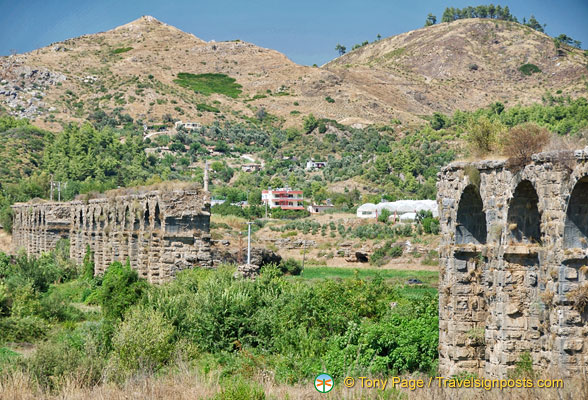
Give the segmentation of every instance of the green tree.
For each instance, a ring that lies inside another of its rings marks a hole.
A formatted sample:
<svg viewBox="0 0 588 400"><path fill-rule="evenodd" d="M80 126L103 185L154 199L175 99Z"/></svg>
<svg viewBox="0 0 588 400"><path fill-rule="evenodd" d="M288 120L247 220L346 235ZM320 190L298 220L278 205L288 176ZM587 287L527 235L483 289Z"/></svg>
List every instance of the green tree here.
<svg viewBox="0 0 588 400"><path fill-rule="evenodd" d="M528 21L525 25L540 32L544 32L544 27L546 26L544 23L543 27L537 20L534 15L531 15Z"/></svg>
<svg viewBox="0 0 588 400"><path fill-rule="evenodd" d="M307 134L308 133L312 132L315 128L317 128L319 123L315 116L312 113L303 119L303 127Z"/></svg>
<svg viewBox="0 0 588 400"><path fill-rule="evenodd" d="M335 48L335 49L339 54L341 56L346 53L346 47L338 43Z"/></svg>
<svg viewBox="0 0 588 400"><path fill-rule="evenodd" d="M437 19L435 18L437 17L432 14L433 13L429 13L428 15L425 23L425 27L430 26L436 24Z"/></svg>

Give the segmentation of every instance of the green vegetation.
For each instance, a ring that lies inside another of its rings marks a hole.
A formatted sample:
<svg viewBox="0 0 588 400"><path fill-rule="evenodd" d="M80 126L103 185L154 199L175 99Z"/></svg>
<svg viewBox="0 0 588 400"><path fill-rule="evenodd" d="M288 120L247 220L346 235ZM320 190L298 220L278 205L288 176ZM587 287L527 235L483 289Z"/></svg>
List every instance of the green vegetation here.
<svg viewBox="0 0 588 400"><path fill-rule="evenodd" d="M339 54L341 56L346 53L346 47L338 43L335 47L335 49Z"/></svg>
<svg viewBox="0 0 588 400"><path fill-rule="evenodd" d="M436 24L437 20L436 16L431 13L430 12L427 16L424 27L435 25L433 24Z"/></svg>
<svg viewBox="0 0 588 400"><path fill-rule="evenodd" d="M476 18L486 18L517 22L518 22L517 18L510 14L510 11L508 6L503 7L499 5L489 4L491 5L482 5L475 7L469 6L462 9L451 7L446 8L443 14L441 22L450 22L461 19ZM428 17L427 21L429 21Z"/></svg>
<svg viewBox="0 0 588 400"><path fill-rule="evenodd" d="M383 265L390 261L391 258L396 258L402 256L403 250L401 246L397 245L393 245L392 242L386 242L385 245L375 250L370 258L370 264L374 265L379 266Z"/></svg>
<svg viewBox="0 0 588 400"><path fill-rule="evenodd" d="M419 279L427 285L434 285L438 279L438 272L434 271L415 271L371 268L359 268L361 269L320 266L305 266L304 270L300 276L289 278L293 280L321 280L325 279L332 280L337 278L342 279L354 278L365 279L376 275L388 281L395 283L402 284L408 279ZM422 287L427 291L431 287Z"/></svg>
<svg viewBox="0 0 588 400"><path fill-rule="evenodd" d="M121 48L117 48L113 50L112 49L112 54L119 54L127 52L133 49L132 47L123 47Z"/></svg>
<svg viewBox="0 0 588 400"><path fill-rule="evenodd" d="M267 188L288 186L301 189L305 199L318 203L331 199L337 211L354 212L357 205L365 202L406 198L436 198L435 180L438 169L463 152L461 145L465 140L471 143L470 154L502 152L506 142L505 134L514 127L530 122L560 135L577 135L588 127L588 102L585 98L571 99L546 92L542 104L505 108L504 104L496 103L486 108L470 112L456 111L452 116L435 113L430 119L430 126L406 128L396 124L357 129L339 124L335 121L317 118L311 114L304 118L302 129L276 127L255 119L243 124L217 122L193 131L181 130L175 136L161 135L143 141L143 126L117 108L110 113L97 109L89 115L93 125L69 125L56 135L35 128L26 121L0 116L0 156L4 173L0 195L0 224L10 231L11 221L10 204L36 197L48 199L50 176L62 183L62 199L69 200L78 195L120 187L149 184L167 180L202 181L202 169L190 166L207 158L211 164L211 189L215 197L229 200L229 204L213 208L214 213L238 215L247 218L258 218L266 214L263 210L229 205L233 202L251 200L250 195ZM394 230L389 225L374 225L343 232L351 236L388 239L405 234ZM379 189L381 193L373 198L350 187L343 192L329 192L329 184L350 179ZM265 163L261 171L249 173L230 166L243 154L253 154ZM304 166L308 159L327 161L326 167L309 175ZM271 211L275 218L305 217L307 212ZM175 123L171 116L165 116L162 124L152 125L150 129L164 129ZM159 148L167 146L173 154L159 154ZM210 156L209 148L221 155ZM304 135L317 130L320 135ZM144 153L150 147L153 154ZM328 234L342 235L337 231Z"/></svg>
<svg viewBox="0 0 588 400"><path fill-rule="evenodd" d="M16 183L23 179L31 176L35 170L41 163L45 142L52 140L53 134L33 126L27 120L4 116L0 116L0 176L2 176L2 185L9 183Z"/></svg>
<svg viewBox="0 0 588 400"><path fill-rule="evenodd" d="M528 63L522 65L518 68L521 73L528 76L532 75L534 73L538 73L542 72L539 67L533 64Z"/></svg>
<svg viewBox="0 0 588 400"><path fill-rule="evenodd" d="M574 39L565 34L561 34L557 37L553 39L557 48L559 48L561 44L564 44L575 47L579 49L581 48L581 41L577 40Z"/></svg>
<svg viewBox="0 0 588 400"><path fill-rule="evenodd" d="M219 113L220 111L219 109L213 106L208 105L204 103L198 103L197 106L197 110L200 111L208 112Z"/></svg>
<svg viewBox="0 0 588 400"><path fill-rule="evenodd" d="M21 256L13 260L0 252L0 324L3 334L0 341L0 373L4 377L25 372L44 390L58 390L75 377L77 386L90 387L100 382L122 383L139 375L174 373L179 365L206 375L223 376L235 382L225 388L225 393L256 393L256 389L241 383L268 370L276 383L310 382L319 370L326 370L337 378L350 374L387 374L407 372L435 372L438 337L438 314L435 290L429 286L405 286L405 278L416 278L434 284L437 273L429 272L355 270L307 267L300 276L282 277L282 270L292 272L301 269L299 264L288 259L281 268L270 265L263 267L261 277L254 281L234 279L233 268L225 266L215 270L188 270L180 272L174 281L161 285L149 285L127 267L115 262L108 268L104 277L83 277L84 267L75 266L64 257L66 246L37 260ZM20 356L19 346L5 347L10 342L33 342L37 350L31 356ZM341 280L325 279L330 273L339 276Z"/></svg>
<svg viewBox="0 0 588 400"><path fill-rule="evenodd" d="M236 79L223 74L208 73L204 74L178 73L177 77L174 81L176 84L194 91L208 96L213 93L223 94L224 95L233 98L237 98L242 92L240 84L236 83Z"/></svg>

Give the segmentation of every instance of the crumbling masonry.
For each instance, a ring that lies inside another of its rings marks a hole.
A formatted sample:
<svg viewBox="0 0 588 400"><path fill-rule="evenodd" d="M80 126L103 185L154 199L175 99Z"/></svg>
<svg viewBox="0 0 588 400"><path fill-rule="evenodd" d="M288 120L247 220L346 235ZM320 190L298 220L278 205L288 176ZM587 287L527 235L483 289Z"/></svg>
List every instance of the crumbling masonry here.
<svg viewBox="0 0 588 400"><path fill-rule="evenodd" d="M517 171L509 170L504 161L454 162L441 170L437 187L442 237L439 294L439 359L440 373L445 376L468 371L491 377L505 377L526 352L531 356L534 368L539 370L554 369L567 376L588 370L588 310L585 297L588 293L588 148L573 152L551 152L532 155L532 163Z"/></svg>
<svg viewBox="0 0 588 400"><path fill-rule="evenodd" d="M210 203L201 190L175 190L171 191L157 191L87 200L89 201L19 203L12 206L14 215L12 240L14 252L24 249L27 254L37 256L54 248L59 239L70 239L70 257L78 263L82 263L88 245L94 253L95 274L102 274L112 262L129 260L132 268L138 271L139 275L152 283L160 283L174 276L178 271L195 266L208 267L212 265L210 247Z"/></svg>

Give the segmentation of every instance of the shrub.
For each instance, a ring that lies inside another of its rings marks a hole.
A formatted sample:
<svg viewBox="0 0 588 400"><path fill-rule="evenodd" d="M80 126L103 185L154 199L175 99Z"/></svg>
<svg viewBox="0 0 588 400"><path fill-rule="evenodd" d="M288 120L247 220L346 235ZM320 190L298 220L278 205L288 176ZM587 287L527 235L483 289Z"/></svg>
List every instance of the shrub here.
<svg viewBox="0 0 588 400"><path fill-rule="evenodd" d="M539 67L533 64L527 63L528 64L524 64L519 67L519 71L525 75L529 76L533 74L534 73L538 73L542 72Z"/></svg>
<svg viewBox="0 0 588 400"><path fill-rule="evenodd" d="M477 64L473 63L472 63L468 65L468 69L471 71L475 71L479 68Z"/></svg>
<svg viewBox="0 0 588 400"><path fill-rule="evenodd" d="M306 133L310 133L311 132L316 128L317 128L319 123L315 116L311 113L303 119L303 127Z"/></svg>
<svg viewBox="0 0 588 400"><path fill-rule="evenodd" d="M467 139L469 143L471 152L478 155L485 155L498 149L498 145L504 128L501 123L491 121L486 117L482 117L475 120L469 121L466 128L468 131Z"/></svg>
<svg viewBox="0 0 588 400"><path fill-rule="evenodd" d="M449 118L442 114L437 112L436 111L433 115L430 123L432 128L435 130L439 130L444 128L449 125Z"/></svg>
<svg viewBox="0 0 588 400"><path fill-rule="evenodd" d="M403 252L403 248L400 246L392 246L392 242L387 242L384 246L375 250L370 258L370 263L374 265L379 266L386 264L392 258L396 258L402 256Z"/></svg>
<svg viewBox="0 0 588 400"><path fill-rule="evenodd" d="M112 49L112 54L120 54L126 52L127 52L133 49L132 47L124 47L120 48L117 48L113 50Z"/></svg>
<svg viewBox="0 0 588 400"><path fill-rule="evenodd" d="M29 358L24 360L24 365L29 372L42 387L54 389L68 382L75 381L80 387L88 387L96 385L102 378L102 374L105 363L103 355L99 353L96 341L91 332L82 329L68 332L63 332L48 341L39 344L34 354Z"/></svg>
<svg viewBox="0 0 588 400"><path fill-rule="evenodd" d="M389 210L384 208L378 217L378 221L380 222L387 223L389 218L392 214Z"/></svg>
<svg viewBox="0 0 588 400"><path fill-rule="evenodd" d="M197 106L196 105L198 111L210 112L217 113L221 111L217 108L213 106L208 105L204 103L198 103Z"/></svg>
<svg viewBox="0 0 588 400"><path fill-rule="evenodd" d="M521 124L510 129L506 137L503 149L504 154L509 158L508 163L511 168L522 168L531 161L531 155L539 152L549 143L551 135L548 130L533 123Z"/></svg>
<svg viewBox="0 0 588 400"><path fill-rule="evenodd" d="M30 316L28 317L9 317L0 319L0 332L3 332L0 336L0 342L31 342L45 336L49 329L49 325L43 320L37 317Z"/></svg>
<svg viewBox="0 0 588 400"><path fill-rule="evenodd" d="M588 306L588 283L579 286L572 290L566 294L567 298L572 302L572 307L579 312L583 313Z"/></svg>
<svg viewBox="0 0 588 400"><path fill-rule="evenodd" d="M215 395L211 400L240 400L244 399L253 400L265 400L266 398L263 388L259 384L248 382L242 379L228 379L222 387L222 390Z"/></svg>
<svg viewBox="0 0 588 400"><path fill-rule="evenodd" d="M334 103L335 101L334 99L329 96L328 96L324 99L329 103Z"/></svg>
<svg viewBox="0 0 588 400"><path fill-rule="evenodd" d="M97 301L102 307L103 314L108 318L115 319L121 319L126 309L135 304L142 295L147 286L146 280L139 279L137 272L131 269L128 263L124 266L119 262L114 262L109 266L104 275L102 284L92 296L92 299Z"/></svg>
<svg viewBox="0 0 588 400"><path fill-rule="evenodd" d="M426 296L421 299L404 305L397 306L394 311L377 323L368 320L361 323L349 323L346 332L342 335L333 338L329 341L328 352L324 358L327 369L337 376L342 376L354 373L386 374L390 371L397 373L408 372L417 370L424 371L434 370L437 357L438 336L437 299L432 296Z"/></svg>
<svg viewBox="0 0 588 400"><path fill-rule="evenodd" d="M292 258L288 258L290 259L282 260L282 261L279 266L280 270L285 274L292 275L300 275L302 268L300 263L294 259Z"/></svg>
<svg viewBox="0 0 588 400"><path fill-rule="evenodd" d="M137 371L152 372L157 370L167 363L172 353L174 347L172 339L174 334L174 327L164 316L161 312L142 306L138 306L129 310L125 315L125 319L112 339L113 351L113 357L110 361L118 374L129 375Z"/></svg>

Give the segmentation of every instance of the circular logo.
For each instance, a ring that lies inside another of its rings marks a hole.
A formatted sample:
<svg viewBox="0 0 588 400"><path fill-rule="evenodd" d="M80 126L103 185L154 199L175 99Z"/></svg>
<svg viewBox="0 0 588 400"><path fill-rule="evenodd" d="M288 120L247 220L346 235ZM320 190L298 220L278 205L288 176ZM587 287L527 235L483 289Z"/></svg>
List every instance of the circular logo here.
<svg viewBox="0 0 588 400"><path fill-rule="evenodd" d="M326 393L332 390L334 383L333 378L329 375L325 373L324 373L317 376L314 381L314 385L316 390L321 393Z"/></svg>

